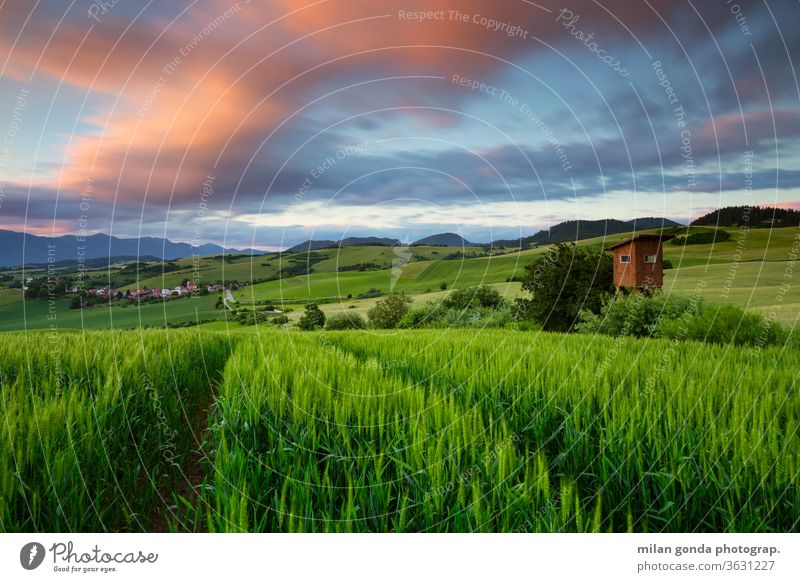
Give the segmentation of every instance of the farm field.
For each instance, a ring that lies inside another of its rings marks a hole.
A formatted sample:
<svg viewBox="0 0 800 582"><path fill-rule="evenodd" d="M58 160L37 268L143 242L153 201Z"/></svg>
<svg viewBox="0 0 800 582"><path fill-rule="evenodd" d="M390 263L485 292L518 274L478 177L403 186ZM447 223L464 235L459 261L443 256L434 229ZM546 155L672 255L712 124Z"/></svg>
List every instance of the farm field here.
<svg viewBox="0 0 800 582"><path fill-rule="evenodd" d="M223 316L222 311L215 308L217 295L206 295L162 302L111 308L102 305L88 309L70 309L70 299L57 299L52 305L43 300L18 301L0 306L0 331L56 329L60 330L77 329L123 329L144 326L158 327L168 323L177 323L209 319L218 319Z"/></svg>
<svg viewBox="0 0 800 582"><path fill-rule="evenodd" d="M800 229L793 227L783 228L753 228L744 230L736 228L719 228L720 231L726 232L731 236L728 240L711 244L676 245L669 242L664 243L664 258L672 262L675 268L687 267L710 264L730 264L734 262L759 262L786 261L791 252L796 249ZM614 235L600 239L587 239L577 243L599 249L628 238L631 233ZM676 227L665 231L680 236L692 233L709 231L708 227ZM655 233L659 231L649 230L641 233Z"/></svg>
<svg viewBox="0 0 800 582"><path fill-rule="evenodd" d="M399 291L409 294L417 306L443 297L442 285L449 289L489 283L510 299L523 295L518 284L508 280L523 275L525 266L547 252L547 247L480 257L443 259L461 250L442 247L401 247L357 246L314 251L310 254L290 253L259 256L205 257L173 261L173 271L131 283L127 287L170 287L199 274L201 281L246 281L273 278L267 281L244 286L233 292L240 309L250 309L271 304L288 311L291 322L298 320L305 302L320 302L325 313L351 309L363 315L377 300L358 296ZM665 258L673 264L665 273L665 292L677 295L691 295L702 281L704 298L714 302L733 304L762 315L771 315L785 325L794 325L800 297L800 285L784 285L792 276L789 258L800 249L797 228L753 229L744 231L728 227L731 238L723 242L682 246L668 243L664 245ZM55 309L57 329L103 329L184 324L196 324L199 320L220 322L203 326L226 328L224 311L215 307L217 295L153 304L90 308L83 311L70 310L68 299L57 299L53 306L38 298L22 304L22 295L18 289L0 289L0 331L50 328L49 313ZM626 237L631 233L580 241L577 245L600 249ZM123 269L104 274L106 281L132 277ZM311 268L311 274L275 277L285 269L302 271ZM343 270L355 266L366 266L367 270ZM687 232L686 228L676 229L677 234ZM467 247L466 253L481 252Z"/></svg>
<svg viewBox="0 0 800 582"><path fill-rule="evenodd" d="M222 281L250 281L278 277L282 270L312 265L315 272L326 273L335 273L340 269L364 263L373 263L382 268L391 268L393 259L398 255L393 247L381 246L353 246L349 247L323 249L306 253L292 253L257 255L212 256L182 259L172 261L176 269L150 277L140 278L134 283L123 285L122 289L141 287L175 287L186 279L196 279L207 282ZM403 259L409 262L426 259L434 259L456 251L435 247L412 247L403 251Z"/></svg>
<svg viewBox="0 0 800 582"><path fill-rule="evenodd" d="M697 292L706 300L714 303L731 304L765 316L770 316L786 326L793 327L797 325L800 314L800 285L792 282L794 278L792 264L787 261L759 262L727 263L701 265L665 271L664 292L682 295L690 295Z"/></svg>
<svg viewBox="0 0 800 582"><path fill-rule="evenodd" d="M2 402L0 524L4 531L437 531L460 532L479 531L796 531L800 523L800 404L796 398L800 356L796 350L734 348L691 343L495 330L307 333L287 331L228 334L194 330L8 334L0 346Z"/></svg>
<svg viewBox="0 0 800 582"><path fill-rule="evenodd" d="M449 288L479 284L504 282L516 272L523 270L525 264L545 250L479 258L412 262L394 270L390 268L376 271L332 273L317 273L265 282L241 289L235 295L240 301L251 302L345 298L349 295L356 296L377 288L387 293L389 289L415 294L438 290L443 282Z"/></svg>
<svg viewBox="0 0 800 582"><path fill-rule="evenodd" d="M0 530L5 531L150 531L164 520L164 512L176 493L185 489L185 469L200 436L196 432L212 397L211 386L229 353L231 344L223 335L143 331L139 332L31 333L5 335L0 343L0 392L2 399L0 442Z"/></svg>
<svg viewBox="0 0 800 582"><path fill-rule="evenodd" d="M261 283L240 290L236 295L240 301L251 302L343 298L360 294L376 288L386 291L393 284L393 289L414 294L438 289L441 283L447 284L449 288L474 285L480 283L501 283L513 276L523 275L525 265L547 252L547 246L534 249L487 257L445 261L441 260L412 262L395 270L387 269L365 272L317 273ZM675 278L694 279L698 270L681 272L682 269L704 265L721 265L786 262L797 244L798 229L794 228L770 229L751 229L743 233L731 228L719 230L730 232L731 238L721 243L680 246L668 243L664 245L664 255L674 266L665 273ZM577 245L600 249L629 237L631 233L580 241ZM737 285L743 288L749 283L740 275ZM758 279L752 279L750 287L758 285ZM682 228L675 231L684 234L688 229Z"/></svg>

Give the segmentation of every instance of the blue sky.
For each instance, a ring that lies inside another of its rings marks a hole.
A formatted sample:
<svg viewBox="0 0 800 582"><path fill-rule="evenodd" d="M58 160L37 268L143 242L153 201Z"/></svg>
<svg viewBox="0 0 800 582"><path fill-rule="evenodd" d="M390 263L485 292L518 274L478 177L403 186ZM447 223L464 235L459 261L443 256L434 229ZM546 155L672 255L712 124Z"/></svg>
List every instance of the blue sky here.
<svg viewBox="0 0 800 582"><path fill-rule="evenodd" d="M75 233L82 217L93 231L129 236L146 235L274 249L310 238L374 235L413 239L443 231L459 232L474 242L527 235L561 220L661 216L687 221L717 207L735 204L800 205L800 90L794 65L800 58L800 38L790 25L800 19L800 5L794 2L538 2L508 1L492 6L477 1L377 2L216 1L137 5L120 2L91 18L92 2L5 2L0 9L0 140L12 136L0 173L0 227L42 233ZM410 19L403 14L428 10L428 18ZM502 33L513 25L523 32L512 37ZM24 92L25 110L15 107ZM214 184L204 196L203 182Z"/></svg>

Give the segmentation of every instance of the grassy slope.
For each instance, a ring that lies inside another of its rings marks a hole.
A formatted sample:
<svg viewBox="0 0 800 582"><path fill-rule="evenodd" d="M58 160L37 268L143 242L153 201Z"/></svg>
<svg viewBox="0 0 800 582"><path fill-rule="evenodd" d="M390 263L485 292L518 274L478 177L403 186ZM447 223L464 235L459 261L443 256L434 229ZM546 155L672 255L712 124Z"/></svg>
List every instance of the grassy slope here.
<svg viewBox="0 0 800 582"><path fill-rule="evenodd" d="M354 307L364 315L375 299L358 300L355 296L373 289L402 291L414 295L417 305L439 297L442 282L451 288L484 283L494 284L511 296L519 295L519 286L504 283L510 276L522 274L525 265L547 250L542 248L490 257L443 261L443 257L458 250L438 247L415 247L403 250L389 247L349 247L316 251L313 255L325 258L313 264L313 274L270 281L243 288L234 294L241 302L331 300L324 310L330 312ZM710 301L729 302L763 314L775 313L775 317L784 323L792 323L800 305L798 286L780 287L791 273L787 262L799 232L797 228L737 230L733 227L730 240L713 245L665 246L665 256L676 268L665 271L665 291L682 294L692 293L700 280L705 281L704 296ZM304 263L305 254L281 256L237 257L228 262L212 257L201 257L197 266L202 280L248 280L274 276L281 268ZM148 305L141 308L142 322L151 325L200 319L222 319L224 314L214 309L215 295L207 298L170 302L165 305ZM82 322L79 312L70 310L63 303L57 303L59 328L110 327L108 310L101 308L86 309ZM4 289L0 293L0 330L25 329L19 292ZM155 287L176 285L193 274L193 259L177 261L184 269L158 277L142 280L140 284ZM46 301L28 302L28 329L49 327ZM115 327L128 327L139 324L137 307L112 309ZM601 249L629 235L614 235L581 241L578 245ZM336 272L341 266L375 262L387 268L381 270ZM298 316L299 310L289 316L293 321Z"/></svg>
<svg viewBox="0 0 800 582"><path fill-rule="evenodd" d="M219 256L200 257L196 259L188 258L175 261L181 268L161 275L141 279L138 283L139 287L176 287L186 278L208 283L219 281L247 281L268 279L277 276L281 269L308 263L308 255L304 253L292 253L280 256L274 255L238 256L224 260ZM365 263L374 263L386 268L391 268L394 259L419 260L411 256L433 259L455 252L455 250L436 247L415 247L409 252L389 247L356 246L350 247L324 249L311 253L315 257L324 257L312 265L315 273L335 273L340 268ZM136 284L131 284L122 288L135 288Z"/></svg>
<svg viewBox="0 0 800 582"><path fill-rule="evenodd" d="M501 283L514 274L522 271L526 263L543 250L497 256L460 260L421 261L408 264L399 268L399 274L390 269L376 271L333 273L318 273L257 284L240 290L235 296L242 302L330 298L346 298L348 294L356 296L373 288L386 292L390 290L401 291L413 294L439 290L443 282L450 288L485 283Z"/></svg>
<svg viewBox="0 0 800 582"><path fill-rule="evenodd" d="M781 286L791 278L790 262L743 262L734 268L731 263L694 266L675 270L670 270L665 273L665 292L687 295L699 292L706 300L717 303L729 303L761 314L765 316L770 315L782 323L794 325L800 312L800 291L796 284L788 288Z"/></svg>
<svg viewBox="0 0 800 582"><path fill-rule="evenodd" d="M0 331L6 331L24 329L53 329L50 325L55 325L55 329L94 329L129 328L141 325L160 326L167 322L174 323L207 319L215 319L223 316L220 310L215 309L217 295L210 295L168 301L170 302L147 304L140 307L133 305L123 308L94 307L83 310L69 309L69 299L60 299L55 302L55 319L48 319L50 306L46 301L35 300L4 305L0 306Z"/></svg>
<svg viewBox="0 0 800 582"><path fill-rule="evenodd" d="M364 299L338 300L328 303L319 304L321 309L327 316L337 313L344 312L358 313L365 318L370 308L382 298L378 297ZM444 298L450 291L436 291L411 295L413 307L418 307L432 301L438 301ZM504 283L489 284L507 298L513 299L522 295L521 284L517 282L511 283ZM212 323L203 324L204 328L216 330L236 329L240 328L252 330L256 328L249 326L241 326L234 321L230 323L221 321ZM285 312L291 323L296 323L304 312L302 305L289 306L293 310Z"/></svg>
<svg viewBox="0 0 800 582"><path fill-rule="evenodd" d="M667 270L665 290L682 294L691 293L701 279L706 282L705 295L708 300L727 302L758 311L768 310L782 303L783 307L777 317L787 323L791 317L791 307L800 303L800 294L794 285L781 300L779 292L787 274L791 277L789 258L799 229L786 228L773 230L753 229L741 232L736 229L727 229L731 234L731 240L715 244L680 246L666 243L665 256L676 268ZM369 272L319 273L259 284L240 290L236 295L242 302L332 298L346 299L348 294L355 296L372 288L388 291L393 280L395 290L416 294L437 291L443 281L450 288L481 283L502 283L513 274L521 274L525 265L546 249L535 249L501 256L463 260L413 262L400 269L399 277L389 269ZM580 241L581 246L601 248L623 239L626 234Z"/></svg>
<svg viewBox="0 0 800 582"><path fill-rule="evenodd" d="M0 289L0 306L3 306L21 301L22 297L21 290L17 289Z"/></svg>

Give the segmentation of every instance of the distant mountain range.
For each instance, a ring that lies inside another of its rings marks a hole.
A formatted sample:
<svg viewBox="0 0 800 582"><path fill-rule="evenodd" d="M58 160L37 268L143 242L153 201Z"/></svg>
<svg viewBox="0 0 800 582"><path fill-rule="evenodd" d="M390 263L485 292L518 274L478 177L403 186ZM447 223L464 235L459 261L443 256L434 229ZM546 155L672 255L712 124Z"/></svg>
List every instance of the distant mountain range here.
<svg viewBox="0 0 800 582"><path fill-rule="evenodd" d="M120 262L124 260L171 260L199 255L232 254L265 254L251 249L227 249L215 244L206 244L195 247L187 243L176 243L162 238L148 237L124 239L103 234L92 235L79 242L75 234L56 237L45 237L0 229L0 268L27 264L45 264L52 260L61 263L78 261L81 253L84 261L92 260L93 266L98 266L98 261ZM572 241L639 230L680 226L677 222L664 218L647 217L626 221L612 219L602 220L580 220L566 221L527 237L509 240L499 240L488 243L473 243L454 233L444 233L428 236L413 242L410 246L474 247L483 246L514 248L527 248L538 245ZM380 237L349 237L339 240L309 240L289 248L284 252L307 252L328 248L356 246L398 246L402 244L399 239Z"/></svg>
<svg viewBox="0 0 800 582"><path fill-rule="evenodd" d="M206 244L195 247L187 243L176 243L163 238L147 237L126 239L104 234L91 235L80 241L75 235L66 235L55 237L40 236L0 229L0 267L7 267L25 264L47 263L51 261L77 261L81 258L86 260L95 259L111 259L115 262L121 257L145 257L166 260L190 257L194 254L203 255L211 255L224 253L237 254L247 253L263 254L263 252L250 249L227 249L215 244Z"/></svg>

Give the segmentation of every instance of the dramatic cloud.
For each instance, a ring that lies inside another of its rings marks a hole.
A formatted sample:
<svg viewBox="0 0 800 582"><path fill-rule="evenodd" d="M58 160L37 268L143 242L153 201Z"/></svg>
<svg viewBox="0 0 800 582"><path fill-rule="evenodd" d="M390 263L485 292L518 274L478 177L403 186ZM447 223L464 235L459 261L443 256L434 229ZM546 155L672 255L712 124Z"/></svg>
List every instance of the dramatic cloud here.
<svg viewBox="0 0 800 582"><path fill-rule="evenodd" d="M40 101L24 113L25 138L13 140L0 171L0 226L69 233L88 220L92 229L133 235L145 231L187 240L200 208L205 218L204 236L217 242L273 246L305 237L311 224L335 233L345 216L350 234L382 229L428 233L444 228L538 228L555 215L570 215L568 200L584 218L601 198L605 212L621 218L655 207L674 217L687 217L686 199L705 207L710 201L794 203L797 199L800 92L793 64L800 56L800 40L788 27L800 14L798 5L740 2L735 11L728 3L576 1L566 5L545 1L289 1L137 3L39 2L8 0L0 8L0 104L9 112L21 87ZM0 135L14 119L0 117ZM635 197L637 205L624 204L622 193Z"/></svg>

